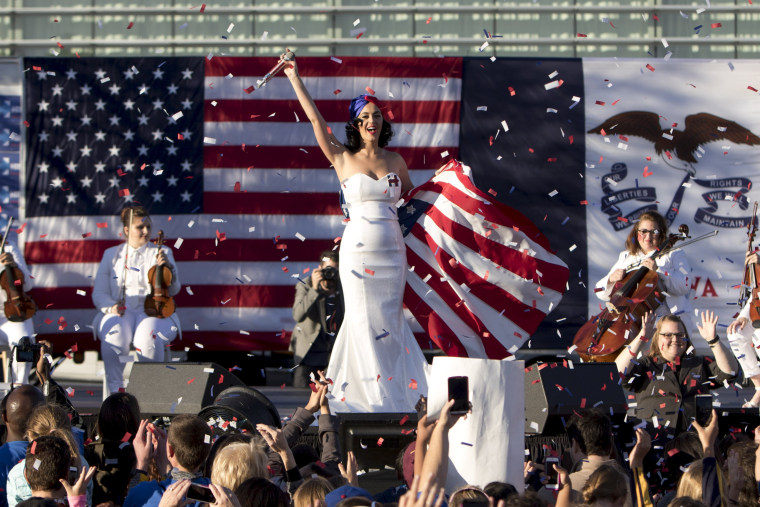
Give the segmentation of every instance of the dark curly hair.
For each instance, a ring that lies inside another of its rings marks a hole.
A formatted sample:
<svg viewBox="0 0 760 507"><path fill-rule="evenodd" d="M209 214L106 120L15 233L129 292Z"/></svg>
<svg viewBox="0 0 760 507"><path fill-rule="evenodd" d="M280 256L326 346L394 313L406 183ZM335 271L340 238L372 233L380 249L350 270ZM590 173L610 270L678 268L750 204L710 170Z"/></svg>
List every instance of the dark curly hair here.
<svg viewBox="0 0 760 507"><path fill-rule="evenodd" d="M352 121L347 121L345 128L347 140L344 146L352 153L358 152L361 147L361 137L359 133L358 128L362 120L357 118ZM390 123L384 117L379 138L379 147L383 148L388 145L394 134Z"/></svg>

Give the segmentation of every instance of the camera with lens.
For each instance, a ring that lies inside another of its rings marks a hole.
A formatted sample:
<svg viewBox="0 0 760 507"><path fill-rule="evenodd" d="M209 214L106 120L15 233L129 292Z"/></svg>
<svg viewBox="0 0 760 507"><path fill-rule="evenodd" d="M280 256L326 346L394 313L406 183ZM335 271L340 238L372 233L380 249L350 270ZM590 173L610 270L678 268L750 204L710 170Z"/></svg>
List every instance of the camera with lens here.
<svg viewBox="0 0 760 507"><path fill-rule="evenodd" d="M20 339L16 348L16 362L35 362L39 357L40 352L42 349L42 345L31 342L30 337L25 336Z"/></svg>
<svg viewBox="0 0 760 507"><path fill-rule="evenodd" d="M338 278L338 271L335 267L331 266L326 266L321 269L321 272L324 280L334 280Z"/></svg>

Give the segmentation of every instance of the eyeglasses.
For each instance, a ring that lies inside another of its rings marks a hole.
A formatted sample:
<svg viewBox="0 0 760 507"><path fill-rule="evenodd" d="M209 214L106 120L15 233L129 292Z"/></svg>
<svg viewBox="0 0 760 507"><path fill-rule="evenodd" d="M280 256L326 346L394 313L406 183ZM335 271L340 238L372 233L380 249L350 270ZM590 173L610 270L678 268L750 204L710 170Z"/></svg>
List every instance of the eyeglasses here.
<svg viewBox="0 0 760 507"><path fill-rule="evenodd" d="M638 229L638 234L642 236L645 236L650 234L656 237L660 235L661 233L659 230L655 229L656 230Z"/></svg>
<svg viewBox="0 0 760 507"><path fill-rule="evenodd" d="M684 332L679 332L677 333L660 333L659 336L664 338L669 341L673 339L674 338L681 343L688 342L688 338L686 338L686 333Z"/></svg>

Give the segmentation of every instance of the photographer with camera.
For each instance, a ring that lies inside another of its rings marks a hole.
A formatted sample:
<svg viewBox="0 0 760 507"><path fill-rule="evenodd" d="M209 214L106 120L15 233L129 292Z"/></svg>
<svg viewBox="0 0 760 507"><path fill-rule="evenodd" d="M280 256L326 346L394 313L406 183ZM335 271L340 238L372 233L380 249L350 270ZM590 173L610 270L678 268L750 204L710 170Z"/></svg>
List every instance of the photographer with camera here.
<svg viewBox="0 0 760 507"><path fill-rule="evenodd" d="M300 280L296 287L296 292L292 312L296 325L291 338L290 349L294 354L295 367L293 385L297 387L307 387L310 382L310 372L318 378L317 370L326 370L335 338L344 317L344 303L338 271L339 256L336 251L326 251L321 254L321 262L318 269L313 270L308 280Z"/></svg>

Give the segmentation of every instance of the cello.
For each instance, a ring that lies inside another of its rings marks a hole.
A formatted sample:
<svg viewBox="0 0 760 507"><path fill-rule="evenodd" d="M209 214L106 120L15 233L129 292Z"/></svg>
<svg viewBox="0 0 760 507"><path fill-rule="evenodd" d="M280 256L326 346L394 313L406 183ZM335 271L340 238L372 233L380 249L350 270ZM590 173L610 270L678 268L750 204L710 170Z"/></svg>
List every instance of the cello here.
<svg viewBox="0 0 760 507"><path fill-rule="evenodd" d="M739 303L740 308L746 303L747 298L750 298L750 310L749 314L752 327L756 329L760 328L760 264L756 263L746 264L744 274L742 287L743 288ZM750 222L747 226L748 232L748 236L747 257L753 253L753 244L757 228L756 217L758 203L754 202L752 217Z"/></svg>
<svg viewBox="0 0 760 507"><path fill-rule="evenodd" d="M37 307L33 299L23 291L24 277L24 272L14 264L12 265L4 265L0 277L0 285L5 292L6 296L6 300L4 306L4 312L7 319L12 322L22 322L34 316L36 312ZM12 216L8 222L5 232L0 243L0 254L5 253L4 249L7 237L13 221Z"/></svg>
<svg viewBox="0 0 760 507"><path fill-rule="evenodd" d="M175 312L175 306L173 297L169 295L168 290L172 280L172 273L168 266L164 265L153 265L148 272L148 277L151 288L151 292L146 298L144 304L144 311L149 317L164 318L170 317ZM162 230L158 233L157 243L156 243L160 252L163 241L164 234Z"/></svg>
<svg viewBox="0 0 760 507"><path fill-rule="evenodd" d="M582 326L575 335L573 343L582 359L587 362L613 362L622 347L635 338L639 331L642 316L648 312L656 310L664 301L664 297L658 289L659 274L642 265L637 270L629 272L624 278L616 283L605 309ZM688 226L680 225L678 234L671 234L649 258L654 260L672 250L676 242L688 238ZM715 231L689 242L689 244L718 233Z"/></svg>

